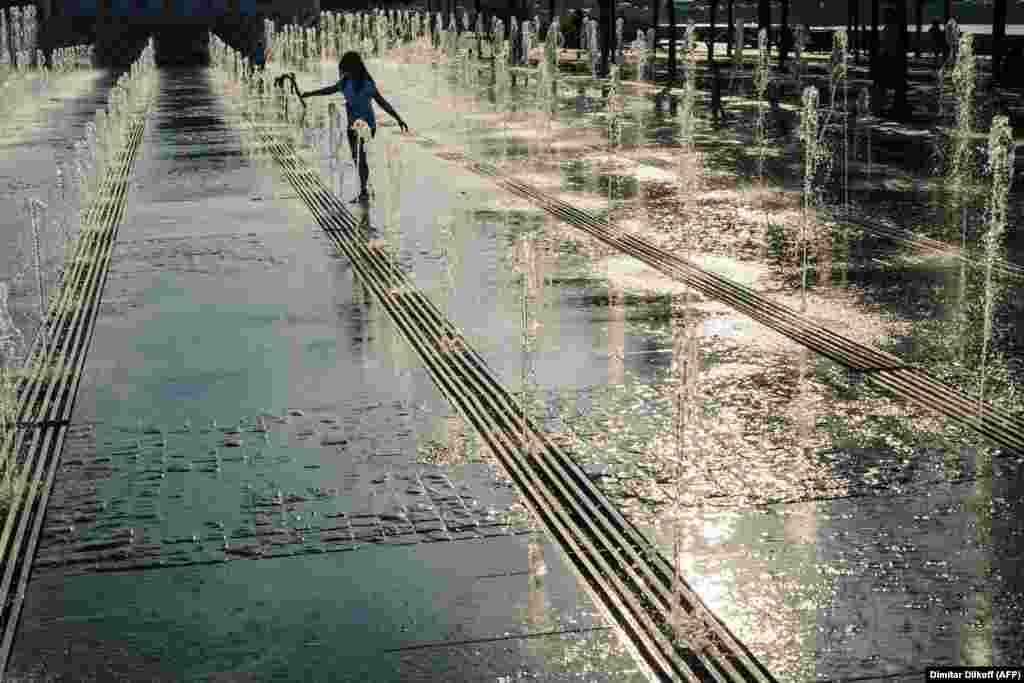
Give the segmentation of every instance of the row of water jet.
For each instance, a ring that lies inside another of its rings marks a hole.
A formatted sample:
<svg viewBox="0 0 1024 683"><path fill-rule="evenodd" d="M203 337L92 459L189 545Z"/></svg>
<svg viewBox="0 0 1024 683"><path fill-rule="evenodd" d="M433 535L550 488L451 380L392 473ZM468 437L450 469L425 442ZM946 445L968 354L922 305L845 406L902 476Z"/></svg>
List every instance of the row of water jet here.
<svg viewBox="0 0 1024 683"><path fill-rule="evenodd" d="M62 74L93 67L94 46L84 44L54 49L51 53L49 66L52 72Z"/></svg>
<svg viewBox="0 0 1024 683"><path fill-rule="evenodd" d="M392 55L405 62L410 56L445 62L458 81L474 81L477 68L473 58L482 54L485 39L493 56L502 55L503 64L529 64L531 52L541 32L539 17L521 22L513 18L509 27L509 38L504 37L504 24L499 31L496 17L487 28L482 17L477 17L475 33L470 33L469 12L463 11L461 25L454 12L448 14L446 28L443 15L439 12L432 16L413 12L377 12L336 14L324 11L318 27L285 26L279 29L268 21L265 30L271 57L282 67L310 71L311 62L335 56L347 50L362 50L365 58ZM563 43L558 23L554 21L547 33L538 67L546 72L539 75L551 85L557 72L558 55ZM653 29L637 43L638 75L643 78L654 41ZM597 23L591 21L587 29L595 70L598 52ZM617 26L618 41L616 63L622 64L621 20ZM509 40L509 50L501 50L504 40Z"/></svg>
<svg viewBox="0 0 1024 683"><path fill-rule="evenodd" d="M0 10L0 68L4 71L12 70L17 71L41 65L37 55L38 24L36 7L32 5L13 6L5 10Z"/></svg>
<svg viewBox="0 0 1024 683"><path fill-rule="evenodd" d="M672 297L672 333L671 384L673 388L673 448L672 452L675 508L673 513L677 520L684 516L683 505L695 505L699 511L700 501L692 498L685 489L686 473L695 466L699 454L706 446L702 439L703 423L698 388L700 362L698 325L691 315L691 290L686 286L681 296ZM677 175L677 188L682 216L696 214L698 199L704 188L704 163L695 143L697 119L696 62L697 35L692 18L688 23L681 48L681 60L684 65L679 117L680 133L680 146ZM695 652L703 652L710 643L709 617L701 607L688 615L681 609L683 584L682 576L686 541L677 523L673 528L672 578L673 608L669 616L674 641ZM690 258L693 251L693 237L690 226L683 222L683 258Z"/></svg>
<svg viewBox="0 0 1024 683"><path fill-rule="evenodd" d="M1005 256L1004 240L1007 226L1008 212L1008 199L1013 180L1015 164L1015 143L1012 129L1006 116L996 116L990 131L988 146L988 170L992 180L987 212L988 220L982 240L984 255L985 274L982 345L980 363L981 368L978 397L980 407L984 402L987 376L986 368L993 332L994 301L1005 287L994 280L993 269L994 263Z"/></svg>
<svg viewBox="0 0 1024 683"><path fill-rule="evenodd" d="M831 96L830 114L837 110L837 94L841 89L843 106L840 113L842 136L843 164L842 199L844 213L848 213L849 207L849 132L850 128L849 105L849 91L848 71L849 57L847 32L841 28L833 34L833 45L829 77Z"/></svg>
<svg viewBox="0 0 1024 683"><path fill-rule="evenodd" d="M819 130L819 93L816 87L810 86L803 91L803 108L801 118L800 138L803 145L803 177L802 208L799 243L800 247L801 291L801 314L806 312L807 271L810 215L816 204L815 182L822 159L822 140Z"/></svg>
<svg viewBox="0 0 1024 683"><path fill-rule="evenodd" d="M621 92L621 87L618 64L611 64L605 104L609 153L609 159L616 159L621 145L622 131L622 115L624 111L624 98ZM614 225L614 218L616 205L615 196L618 184L618 174L614 173L609 177L607 198L608 206L608 222L610 226Z"/></svg>
<svg viewBox="0 0 1024 683"><path fill-rule="evenodd" d="M58 165L54 193L45 201L37 197L28 198L25 203L29 225L18 268L8 281L0 281L0 511L7 509L13 496L20 496L24 490L24 481L13 460L15 421L18 411L18 388L22 380L38 372L44 361L42 354L52 321L60 319L67 307L82 305L83 291L67 297L56 296L65 285L65 275L75 263L77 245L85 230L101 230L103 226L83 225L81 220L91 202L101 198L102 180L123 148L129 124L139 108L149 97L155 65L153 44L151 40L138 58L110 91L106 108L97 111L95 120L87 124L85 138L76 142L73 163ZM23 328L35 326L32 334L25 334Z"/></svg>
<svg viewBox="0 0 1024 683"><path fill-rule="evenodd" d="M583 27L583 48L586 54L586 58L590 65L591 74L595 79L599 76L600 62L600 57L599 24L597 20L592 18L587 18Z"/></svg>
<svg viewBox="0 0 1024 683"><path fill-rule="evenodd" d="M40 304L36 314L41 330L47 329L41 323L54 313L47 304L47 289L57 290L61 286L64 271L82 229L89 229L80 222L84 213L92 202L101 198L101 186L108 171L116 164L137 109L148 97L152 72L155 67L151 40L136 62L118 80L109 93L107 107L97 110L94 121L87 123L85 137L75 142L72 162L58 163L55 190L48 202L34 197L25 203L31 226L31 264L35 273Z"/></svg>
<svg viewBox="0 0 1024 683"><path fill-rule="evenodd" d="M509 30L509 38L504 38L504 24L498 21L492 22L494 59L490 63L494 87L493 96L496 112L500 114L505 134L501 136L501 166L507 160L509 120L515 110L522 108L525 101L521 94L534 95L529 99L535 103L532 116L537 134L531 137L536 148L534 157L543 160L542 150L546 150L548 159L554 162L552 129L559 99L558 59L564 42L557 17L546 31L538 59L533 87L527 90L519 90L520 97L512 98L509 77L513 88L516 84L516 75L523 72L512 67L530 60L529 54L536 36L542 34L535 20L518 21L514 17ZM448 75L454 78L456 88L470 91L470 101L476 106L483 100L479 98L479 68L463 50L458 50L449 64ZM620 124L623 97L606 98L611 107L608 123L610 140L621 135ZM465 113L465 107L455 100L454 93L451 107L456 131L460 131L460 122ZM613 83L612 89L617 93L621 69L617 68L611 79ZM647 50L647 39L643 39L643 50ZM652 31L649 42L654 43Z"/></svg>
<svg viewBox="0 0 1024 683"><path fill-rule="evenodd" d="M995 326L997 306L1005 310L1009 305L1010 288L995 275L994 264L1005 257L1005 239L1009 193L1013 177L1014 147L1008 121L1005 117L995 117L990 130L986 168L982 170L976 142L977 124L975 95L976 79L976 62L972 34L962 33L954 52L956 56L951 75L954 95L954 126L947 134L949 147L946 151L945 188L941 194L951 232L958 232L961 255L952 333L956 336L956 361L961 368L977 369L979 405L986 400L1004 400L1007 390L1013 391L1005 357L993 348L996 335L1005 337L1009 331ZM990 390L986 384L996 375L1002 375L1002 391ZM972 226L971 219L983 205L981 225ZM976 226L977 240L971 238Z"/></svg>
<svg viewBox="0 0 1024 683"><path fill-rule="evenodd" d="M499 161L499 167L504 169L508 161L509 147L509 120L515 104L512 94L510 68L509 62L511 50L510 40L502 40L496 53L494 80L495 106L502 114L501 118L502 124L501 149ZM503 23L499 20L498 25L499 35Z"/></svg>
<svg viewBox="0 0 1024 683"><path fill-rule="evenodd" d="M744 69L744 49L745 21L741 18L736 20L734 30L733 43L734 47L732 51L729 90L729 92L735 94L735 89L738 84L742 82Z"/></svg>
<svg viewBox="0 0 1024 683"><path fill-rule="evenodd" d="M697 209L697 199L702 192L704 175L703 158L696 147L697 113L696 50L698 42L694 23L691 18L688 24L681 48L681 61L685 66L679 110L680 147L677 170L677 189L680 205L684 207L683 215L693 215ZM684 225L684 257L688 258L692 247L690 231Z"/></svg>
<svg viewBox="0 0 1024 683"><path fill-rule="evenodd" d="M557 15L548 28L541 55L538 61L538 74L536 82L536 99L537 103L536 112L539 119L538 131L542 131L543 138L547 143L547 148L549 163L554 162L552 122L557 115L558 97L558 66L559 54L563 41L559 28Z"/></svg>
<svg viewBox="0 0 1024 683"><path fill-rule="evenodd" d="M833 43L828 74L828 105L822 110L818 88L810 87L803 90L799 137L803 147L804 179L801 198L801 216L796 240L801 299L800 312L806 312L808 287L810 252L813 242L836 246L845 255L847 251L848 230L845 224L825 228L821 233L812 228L818 226L817 211L822 205L823 190L830 181L837 163L842 165L841 192L838 196L843 215L849 215L849 137L852 123L858 119L850 113L848 95L849 54L847 32L841 28L833 34ZM778 110L778 95L771 97L774 115ZM841 265L846 274L846 261L844 257Z"/></svg>
<svg viewBox="0 0 1024 683"><path fill-rule="evenodd" d="M0 9L0 79L5 91L0 99L0 108L7 108L29 96L25 93L10 89L14 87L24 87L29 84L39 84L43 89L47 86L51 72L64 73L73 69L92 66L92 52L89 46L82 45L56 50L51 53L49 66L46 56L38 47L38 21L35 6L27 5Z"/></svg>
<svg viewBox="0 0 1024 683"><path fill-rule="evenodd" d="M272 55L283 67L299 70L310 70L311 64L338 57L348 51L360 51L367 58L380 57L403 46L427 38L428 20L425 14L406 10L378 10L371 12L321 12L317 26L285 25L279 28L271 20L265 20L264 37Z"/></svg>
<svg viewBox="0 0 1024 683"><path fill-rule="evenodd" d="M653 80L654 53L655 33L653 28L647 30L646 36L642 29L637 29L637 36L631 45L636 61L636 78L638 81Z"/></svg>
<svg viewBox="0 0 1024 683"><path fill-rule="evenodd" d="M945 164L941 198L952 230L948 237L955 242L957 232L961 257L948 335L955 337L953 357L945 360L975 376L979 400L1001 400L1012 387L1005 358L994 350L997 336L1008 331L997 326L997 311L1007 307L1008 288L995 273L994 264L1004 258L1008 195L1013 176L1013 148L1005 119L996 117L989 132L987 167L982 173L976 128L976 61L971 34L960 34L950 72L953 94L952 125L945 133L949 146L942 151ZM803 217L800 228L800 257L802 308L806 306L808 259L807 253L812 211L822 203L822 189L837 162L843 165L841 204L845 209L849 204L849 131L873 115L869 93L862 88L850 112L847 90L847 48L845 32L840 30L834 37L827 108L818 112L819 100L817 89L809 88L804 91L800 136L804 152ZM822 236L831 243L838 237L841 249L847 249L847 231L841 223L834 232ZM871 172L870 121L857 137L867 144L868 178ZM989 390L985 384L998 375L1001 391ZM971 218L979 212L984 218L972 226ZM842 158L835 153L842 135ZM841 123L829 125L837 117ZM841 120L848 117L852 126ZM970 381L970 375L959 381Z"/></svg>
<svg viewBox="0 0 1024 683"><path fill-rule="evenodd" d="M755 114L754 141L757 151L759 184L763 187L764 179L764 161L767 151L767 138L768 140L766 97L770 83L770 67L766 29L760 29L758 33L758 57L754 73L754 92L757 105Z"/></svg>
<svg viewBox="0 0 1024 683"><path fill-rule="evenodd" d="M286 68L306 69L310 59L335 57L347 50L360 50L367 57L382 57L402 45L418 43L421 38L429 41L432 47L439 48L453 60L458 59L461 51L467 50L480 57L486 44L495 56L502 40L510 40L509 59L521 65L529 65L533 48L540 43L541 26L539 17L520 21L514 18L510 22L507 37L504 30L497 31L497 17L492 17L488 27L481 14L476 17L475 26L471 27L468 10L464 10L460 22L453 11L445 18L441 12L430 15L407 11L377 11L339 14L323 12L317 27L286 26L278 30L269 21L265 32L268 45L272 47L272 52ZM653 27L644 34L641 30L632 46L637 64L637 78L649 77L647 68L653 60L655 35ZM596 76L600 52L597 21L589 18L583 28L583 40ZM623 39L624 22L620 17L616 24L614 63L623 66L626 45ZM556 36L562 36L556 17L552 24ZM466 46L476 42L476 49Z"/></svg>
<svg viewBox="0 0 1024 683"><path fill-rule="evenodd" d="M16 105L23 104L30 98L45 96L52 85L52 77L63 75L75 70L91 68L93 61L93 47L86 45L79 45L55 50L51 53L49 63L42 51L38 50L34 62L20 61L18 67L0 65L0 85L2 89L0 96L0 113L10 109Z"/></svg>
<svg viewBox="0 0 1024 683"><path fill-rule="evenodd" d="M974 131L974 108L975 66L973 52L973 36L965 33L957 50L958 56L952 75L956 98L955 125L951 135L949 161L946 171L946 182L948 190L948 213L959 225L961 253L966 253L969 203L975 170L973 135ZM961 259L959 280L957 314L960 324L960 351L962 360L966 352L968 321L965 304L967 296L967 263Z"/></svg>

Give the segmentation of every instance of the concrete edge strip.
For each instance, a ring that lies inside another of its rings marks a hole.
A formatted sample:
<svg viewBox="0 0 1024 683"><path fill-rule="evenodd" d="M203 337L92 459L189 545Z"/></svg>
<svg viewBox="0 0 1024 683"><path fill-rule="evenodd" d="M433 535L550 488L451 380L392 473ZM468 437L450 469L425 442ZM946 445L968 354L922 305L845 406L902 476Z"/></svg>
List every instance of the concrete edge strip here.
<svg viewBox="0 0 1024 683"><path fill-rule="evenodd" d="M16 432L13 451L22 467L22 495L13 501L0 542L0 555L4 572L0 593L0 628L4 632L0 650L0 678L6 671L49 498L95 326L119 225L125 210L131 170L144 132L147 101L127 130L125 147L120 151L117 164L109 169L100 190L100 196L84 211L82 232L72 258L72 267L56 299L59 317L46 322L47 332L39 337L31 357L41 361L34 375L25 379L19 389L19 428ZM46 367L62 370L56 379L44 378Z"/></svg>

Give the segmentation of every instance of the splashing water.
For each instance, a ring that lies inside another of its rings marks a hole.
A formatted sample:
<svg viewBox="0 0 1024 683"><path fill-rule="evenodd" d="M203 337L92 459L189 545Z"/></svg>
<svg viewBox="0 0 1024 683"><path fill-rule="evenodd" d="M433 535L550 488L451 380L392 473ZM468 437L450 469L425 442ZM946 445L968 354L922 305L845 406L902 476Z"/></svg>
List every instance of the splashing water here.
<svg viewBox="0 0 1024 683"><path fill-rule="evenodd" d="M17 360L20 356L24 341L23 335L14 322L9 308L9 289L7 284L0 282L0 368L13 369L16 365Z"/></svg>

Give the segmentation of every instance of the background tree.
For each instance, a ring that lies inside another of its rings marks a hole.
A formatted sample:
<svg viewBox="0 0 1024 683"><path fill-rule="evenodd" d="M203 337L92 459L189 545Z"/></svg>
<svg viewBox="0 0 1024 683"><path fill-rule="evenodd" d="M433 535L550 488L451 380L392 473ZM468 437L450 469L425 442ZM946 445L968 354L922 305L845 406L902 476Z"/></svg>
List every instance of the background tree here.
<svg viewBox="0 0 1024 683"><path fill-rule="evenodd" d="M677 58L676 51L676 13L675 0L669 0L668 5L668 17L670 40L669 39L668 62L669 73L668 78L670 87L675 84L676 76Z"/></svg>
<svg viewBox="0 0 1024 683"><path fill-rule="evenodd" d="M610 73L609 66L609 59L611 50L613 49L615 38L614 28L616 12L616 0L600 0L599 4L600 12L600 16L599 20L602 34L604 38L604 44L602 48L600 71L603 77L607 77ZM672 5L670 1L670 16L672 16Z"/></svg>
<svg viewBox="0 0 1024 683"><path fill-rule="evenodd" d="M894 30L898 33L893 42L896 46L895 54L889 54L891 68L896 72L891 75L895 91L895 97L893 105L893 114L896 119L906 121L912 114L908 99L908 65L907 54L909 50L909 33L908 26L907 5L904 0L898 0L891 9L891 19L887 24L886 31Z"/></svg>
<svg viewBox="0 0 1024 683"><path fill-rule="evenodd" d="M920 60L923 42L923 20L925 0L916 0L915 12L916 28L916 40L917 42L915 52L917 58Z"/></svg>
<svg viewBox="0 0 1024 683"><path fill-rule="evenodd" d="M759 0L758 9L758 29L766 29L768 38L768 46L770 50L772 44L771 21L771 5L770 0Z"/></svg>
<svg viewBox="0 0 1024 683"><path fill-rule="evenodd" d="M482 16L481 0L475 0L475 6L474 10L475 12L473 25L475 29L477 19ZM478 34L476 37L477 39L477 57L479 58L482 53L482 46L483 36ZM484 25L485 32L487 29L486 25Z"/></svg>
<svg viewBox="0 0 1024 683"><path fill-rule="evenodd" d="M727 21L728 27L727 54L728 57L732 58L732 52L734 48L733 43L735 36L735 0L727 0ZM741 45L739 49L743 49Z"/></svg>
<svg viewBox="0 0 1024 683"><path fill-rule="evenodd" d="M660 18L660 8L663 0L651 0L652 20L652 25L655 30L655 39L657 44L658 34L658 29Z"/></svg>
<svg viewBox="0 0 1024 683"><path fill-rule="evenodd" d="M717 25L717 15L719 0L709 0L709 25L710 23L709 36L707 41L708 55L708 62L714 62L714 45L716 37Z"/></svg>
<svg viewBox="0 0 1024 683"><path fill-rule="evenodd" d="M781 10L780 24L781 23L779 58L779 68L784 68L789 55L789 51L792 46L791 42L787 40L785 36L789 30L789 22L790 0L780 0Z"/></svg>
<svg viewBox="0 0 1024 683"><path fill-rule="evenodd" d="M1005 61L1007 10L1007 0L995 0L993 23L993 68L993 84L1002 83L1005 75Z"/></svg>
<svg viewBox="0 0 1024 683"><path fill-rule="evenodd" d="M872 0L871 9L871 20L872 24L871 29L870 61L871 75L873 81L877 82L880 76L878 72L878 59L879 37L878 25L879 17L879 0Z"/></svg>
<svg viewBox="0 0 1024 683"><path fill-rule="evenodd" d="M859 65L861 61L861 51L863 48L863 36L860 25L860 0L848 0L847 12L848 16L848 34L850 38L850 44L854 52L856 63Z"/></svg>

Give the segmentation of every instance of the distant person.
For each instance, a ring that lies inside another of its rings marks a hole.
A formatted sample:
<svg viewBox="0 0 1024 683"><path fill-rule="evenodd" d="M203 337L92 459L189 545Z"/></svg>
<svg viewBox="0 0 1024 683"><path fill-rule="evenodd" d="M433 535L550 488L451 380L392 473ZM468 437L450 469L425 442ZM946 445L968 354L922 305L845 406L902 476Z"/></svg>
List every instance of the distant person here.
<svg viewBox="0 0 1024 683"><path fill-rule="evenodd" d="M408 132L408 126L394 109L379 92L373 79L368 72L358 52L350 51L344 54L339 62L340 80L335 84L314 91L299 93L302 98L340 93L344 96L348 122L347 135L353 161L358 165L361 189L359 196L353 202L365 203L369 200L368 185L369 168L366 158L365 141L358 138L354 125L357 120L365 121L371 132L371 138L375 137L376 123L372 104L375 100L385 111L395 119L403 133Z"/></svg>
<svg viewBox="0 0 1024 683"><path fill-rule="evenodd" d="M583 23L584 19L583 13L581 9L577 8L573 13L573 23L574 43L577 50L582 50Z"/></svg>
<svg viewBox="0 0 1024 683"><path fill-rule="evenodd" d="M253 52L251 63L251 69L253 74L264 71L266 58L264 42L261 38L257 43L255 50Z"/></svg>
<svg viewBox="0 0 1024 683"><path fill-rule="evenodd" d="M937 19L933 19L929 32L933 43L934 63L936 69L947 60L949 55L949 48L945 33Z"/></svg>

